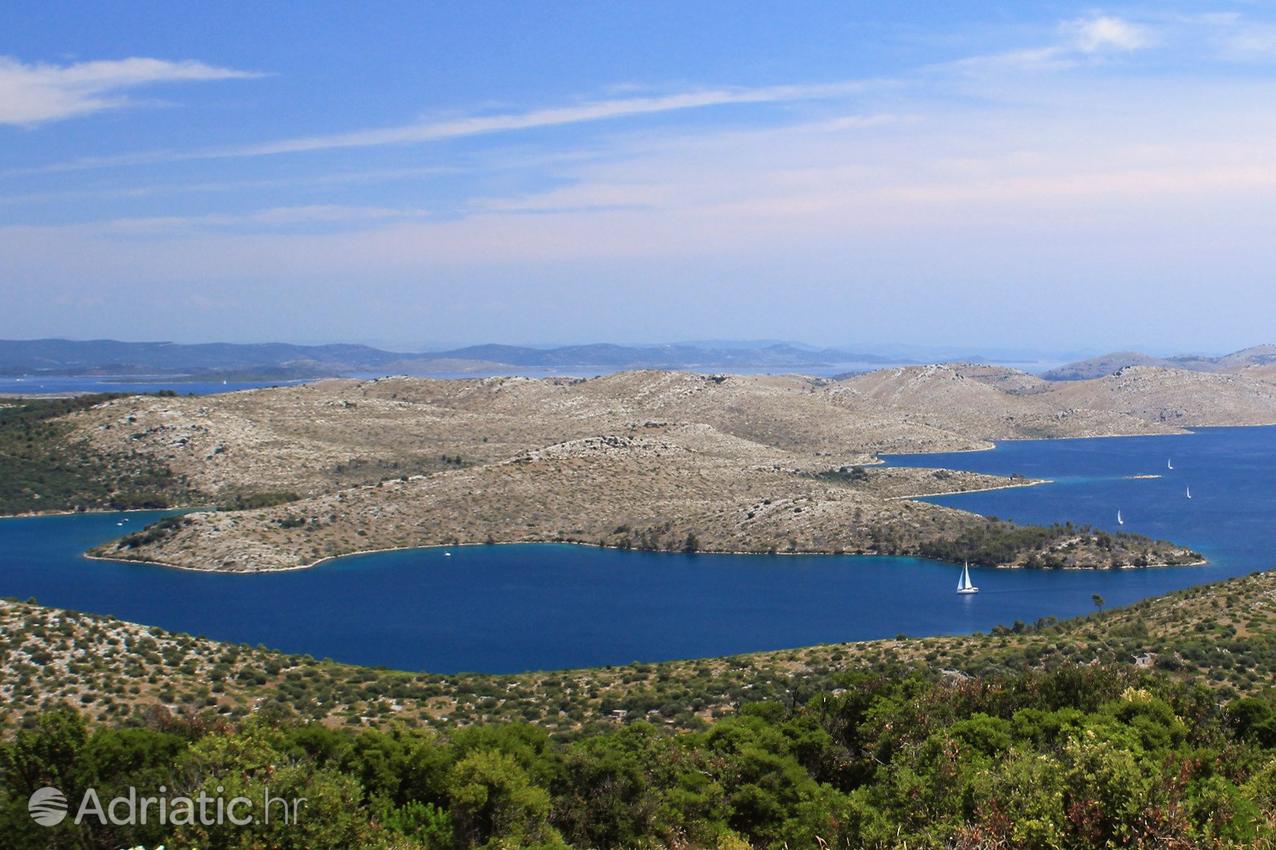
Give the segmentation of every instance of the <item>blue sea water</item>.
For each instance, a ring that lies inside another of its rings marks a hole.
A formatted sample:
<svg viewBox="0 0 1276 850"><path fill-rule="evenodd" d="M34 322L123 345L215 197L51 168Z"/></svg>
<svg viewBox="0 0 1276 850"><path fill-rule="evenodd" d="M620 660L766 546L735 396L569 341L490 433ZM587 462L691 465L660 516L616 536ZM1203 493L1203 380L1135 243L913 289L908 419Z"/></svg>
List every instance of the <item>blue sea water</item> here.
<svg viewBox="0 0 1276 850"><path fill-rule="evenodd" d="M1183 436L1003 443L995 451L891 458L890 462L1052 478L1050 485L930 499L956 507L1032 523L1070 520L1116 530L1116 510L1122 510L1128 530L1191 545L1208 556L1209 566L1113 571L971 570L981 594L960 597L954 593L959 567L914 558L835 556L758 556L631 552L546 544L421 549L342 558L309 570L259 575L222 575L86 560L81 551L154 519L158 514L106 514L0 520L0 594L230 640L356 663L414 670L506 672L709 656L869 638L965 633L1047 616L1062 618L1092 611L1095 592L1115 606L1189 586L1276 566L1276 428L1210 429Z"/></svg>
<svg viewBox="0 0 1276 850"><path fill-rule="evenodd" d="M302 381L232 381L166 380L162 377L0 377L0 395L27 394L112 393L153 393L169 389L181 395L205 395L294 384Z"/></svg>

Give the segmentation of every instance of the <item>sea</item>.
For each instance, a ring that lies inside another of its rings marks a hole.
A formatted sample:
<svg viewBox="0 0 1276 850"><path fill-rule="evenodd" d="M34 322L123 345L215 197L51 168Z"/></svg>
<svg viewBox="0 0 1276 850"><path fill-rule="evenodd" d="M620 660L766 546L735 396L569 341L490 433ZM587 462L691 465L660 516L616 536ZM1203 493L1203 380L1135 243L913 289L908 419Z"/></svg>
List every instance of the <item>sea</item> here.
<svg viewBox="0 0 1276 850"><path fill-rule="evenodd" d="M1276 567L1276 428L1211 428L1187 435L1007 442L990 451L889 457L890 464L935 466L1051 480L1045 485L927 499L948 506L1027 523L1070 522L1171 540L1204 553L1206 566L1093 571L971 569L979 594L956 595L960 566L910 557L654 553L554 544L437 547L345 557L305 570L264 574L218 574L84 559L85 549L156 520L163 513L104 513L0 520L0 595L102 614L189 633L353 663L417 671L502 673L714 656L883 637L965 634L1050 617L1062 619L1092 612L1096 593L1111 608L1194 585Z"/></svg>

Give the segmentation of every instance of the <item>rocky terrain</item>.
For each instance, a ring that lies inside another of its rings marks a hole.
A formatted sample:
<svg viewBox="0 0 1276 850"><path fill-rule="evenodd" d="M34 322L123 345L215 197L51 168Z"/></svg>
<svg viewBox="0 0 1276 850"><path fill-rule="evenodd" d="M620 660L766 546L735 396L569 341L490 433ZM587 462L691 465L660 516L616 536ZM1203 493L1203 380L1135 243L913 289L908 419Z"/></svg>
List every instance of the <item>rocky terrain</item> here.
<svg viewBox="0 0 1276 850"><path fill-rule="evenodd" d="M1184 427L1270 424L1271 408L1276 402L1276 385L1244 375L1171 370L1142 366L1123 369L1112 375L1096 380L1061 384L1051 395L1062 402L1080 407L1103 409L1144 421Z"/></svg>
<svg viewBox="0 0 1276 850"><path fill-rule="evenodd" d="M934 553L961 558L954 541L980 539L980 552L1006 551L986 540L1009 533L967 513L910 500L909 496L1029 484L1022 480L930 469L875 468L879 454L984 449L1003 439L1175 433L1194 425L1276 423L1276 386L1247 377L1139 367L1094 382L1047 382L1015 370L979 365L951 364L888 369L838 380L785 376L741 376L631 371L593 379L345 380L203 397L128 397L111 399L64 417L74 436L105 456L143 458L170 471L198 503L250 509L203 512L101 547L93 554L202 569L259 570L297 567L351 552L428 545L503 542L570 541L611 546L712 551ZM1034 538L1029 547L995 562L1011 565L1102 567L1194 562L1193 552L1126 536L1104 538L1060 532Z"/></svg>

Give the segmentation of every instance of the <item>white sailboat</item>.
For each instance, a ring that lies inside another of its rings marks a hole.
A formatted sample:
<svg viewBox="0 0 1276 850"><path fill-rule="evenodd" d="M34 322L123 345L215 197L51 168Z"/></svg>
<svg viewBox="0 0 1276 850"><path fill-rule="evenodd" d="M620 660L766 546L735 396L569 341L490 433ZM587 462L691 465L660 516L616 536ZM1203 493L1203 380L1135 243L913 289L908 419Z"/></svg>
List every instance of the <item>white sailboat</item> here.
<svg viewBox="0 0 1276 850"><path fill-rule="evenodd" d="M1187 499L1192 499L1191 491L1190 490L1190 486L1185 487L1185 494Z"/></svg>
<svg viewBox="0 0 1276 850"><path fill-rule="evenodd" d="M969 571L968 562L966 562L961 576L958 583L956 592L959 594L971 594L979 592L979 588L973 585L969 575Z"/></svg>
<svg viewBox="0 0 1276 850"><path fill-rule="evenodd" d="M1167 469L1169 470L1173 470L1174 468L1172 464L1172 457L1171 459L1167 459Z"/></svg>
<svg viewBox="0 0 1276 850"><path fill-rule="evenodd" d="M1124 521L1120 510L1117 511L1117 516L1116 520L1119 525L1124 525Z"/></svg>

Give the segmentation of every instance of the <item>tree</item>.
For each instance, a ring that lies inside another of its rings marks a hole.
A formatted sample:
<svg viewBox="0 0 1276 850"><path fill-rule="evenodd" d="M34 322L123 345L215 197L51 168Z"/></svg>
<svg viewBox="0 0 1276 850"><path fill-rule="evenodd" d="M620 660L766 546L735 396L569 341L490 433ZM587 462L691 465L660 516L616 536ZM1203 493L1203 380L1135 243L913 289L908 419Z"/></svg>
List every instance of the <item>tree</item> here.
<svg viewBox="0 0 1276 850"><path fill-rule="evenodd" d="M527 774L510 755L494 750L480 750L469 755L454 766L450 786L451 812L459 845L466 847L501 848L537 845L564 846L557 832L548 822L551 798L545 790L532 784Z"/></svg>
<svg viewBox="0 0 1276 850"><path fill-rule="evenodd" d="M1101 612L1105 604L1105 600L1103 596L1097 593L1092 595L1092 601L1096 608Z"/></svg>

